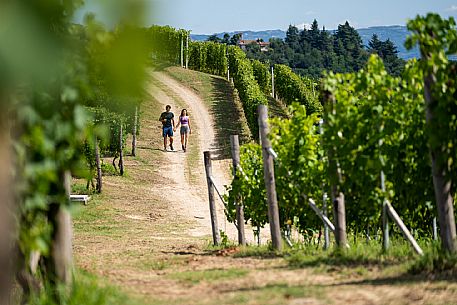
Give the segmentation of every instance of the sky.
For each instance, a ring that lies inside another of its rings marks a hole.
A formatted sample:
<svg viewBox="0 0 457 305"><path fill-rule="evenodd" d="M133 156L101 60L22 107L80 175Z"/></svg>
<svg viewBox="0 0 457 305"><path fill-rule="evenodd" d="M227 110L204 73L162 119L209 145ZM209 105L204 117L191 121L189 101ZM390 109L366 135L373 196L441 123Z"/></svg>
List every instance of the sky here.
<svg viewBox="0 0 457 305"><path fill-rule="evenodd" d="M335 29L338 25L347 21L356 28L385 25L405 25L408 19L413 18L418 14L424 14L428 12L435 12L445 17L452 16L457 17L457 0L310 0L283 0L279 1L269 0L146 0L149 4L146 23L165 25L191 30L195 34L211 34L221 32L248 30L286 29L290 24L302 27L304 23L309 25L316 18L322 28L323 25L328 29ZM79 14L82 15L85 10L94 10L97 15L97 8L89 6Z"/></svg>

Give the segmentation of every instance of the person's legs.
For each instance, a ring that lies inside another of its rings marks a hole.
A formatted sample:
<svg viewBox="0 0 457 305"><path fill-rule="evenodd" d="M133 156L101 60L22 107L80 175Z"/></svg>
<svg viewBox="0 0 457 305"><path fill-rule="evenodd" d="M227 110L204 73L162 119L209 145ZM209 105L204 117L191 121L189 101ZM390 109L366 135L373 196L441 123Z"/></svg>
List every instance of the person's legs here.
<svg viewBox="0 0 457 305"><path fill-rule="evenodd" d="M163 138L164 150L166 150L167 142L167 136L166 131L167 130L163 129Z"/></svg>
<svg viewBox="0 0 457 305"><path fill-rule="evenodd" d="M185 150L184 141L185 134L183 133L181 133L181 139L182 149Z"/></svg>
<svg viewBox="0 0 457 305"><path fill-rule="evenodd" d="M188 133L186 133L184 137L185 137L184 144L184 149L186 150L187 149L188 137Z"/></svg>
<svg viewBox="0 0 457 305"><path fill-rule="evenodd" d="M170 127L169 132L170 146L171 150L174 150L173 145L173 131L172 127Z"/></svg>

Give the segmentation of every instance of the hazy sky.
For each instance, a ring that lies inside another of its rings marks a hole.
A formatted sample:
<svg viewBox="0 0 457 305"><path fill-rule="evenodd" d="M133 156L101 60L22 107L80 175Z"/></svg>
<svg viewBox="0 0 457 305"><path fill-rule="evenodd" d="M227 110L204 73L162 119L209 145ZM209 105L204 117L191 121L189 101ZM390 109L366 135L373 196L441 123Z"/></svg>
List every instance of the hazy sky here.
<svg viewBox="0 0 457 305"><path fill-rule="evenodd" d="M316 18L320 25L325 25L327 29L333 29L347 20L357 28L379 25L404 25L407 19L415 17L415 15L433 11L445 16L457 16L457 0L323 0L283 0L279 1L269 0L164 0L154 0L158 5L159 16L156 22L160 24L167 24L176 27L190 29L194 33L203 33L208 34L225 31L242 30L286 29L289 24L300 25L304 23L310 23Z"/></svg>
<svg viewBox="0 0 457 305"><path fill-rule="evenodd" d="M328 29L335 29L337 25L348 20L353 27L360 28L379 25L405 25L408 18L412 18L419 14L424 14L428 12L435 12L445 16L452 16L457 17L457 0L320 0L283 0L279 1L267 0L145 0L152 4L147 15L149 16L148 23L153 23L188 29L197 34L210 34L218 32L244 30L286 29L289 24L299 25L308 24L317 19L320 26L324 26ZM97 8L88 4L89 9L97 12ZM99 15L103 13L99 10Z"/></svg>

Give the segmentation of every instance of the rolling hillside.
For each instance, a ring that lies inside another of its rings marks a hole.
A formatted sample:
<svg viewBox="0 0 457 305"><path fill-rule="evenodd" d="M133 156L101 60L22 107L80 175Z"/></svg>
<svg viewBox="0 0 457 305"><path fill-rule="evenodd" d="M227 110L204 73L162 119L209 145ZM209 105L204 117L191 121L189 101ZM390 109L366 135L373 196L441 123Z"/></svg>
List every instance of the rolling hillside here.
<svg viewBox="0 0 457 305"><path fill-rule="evenodd" d="M377 34L380 39L384 40L388 39L392 40L397 47L399 52L399 57L406 59L417 57L419 57L419 52L417 48L409 51L404 48L404 43L409 33L406 26L394 25L392 26L380 26L357 29L363 41L363 45L367 45L373 34ZM286 35L286 32L282 30L267 30L263 31L240 31L228 32L231 36L236 33L243 32L243 39L262 39L267 42L271 38L279 38L284 39ZM200 35L192 34L191 37L193 40L202 41L207 39L210 35L202 34ZM223 37L224 33L217 33L218 37Z"/></svg>

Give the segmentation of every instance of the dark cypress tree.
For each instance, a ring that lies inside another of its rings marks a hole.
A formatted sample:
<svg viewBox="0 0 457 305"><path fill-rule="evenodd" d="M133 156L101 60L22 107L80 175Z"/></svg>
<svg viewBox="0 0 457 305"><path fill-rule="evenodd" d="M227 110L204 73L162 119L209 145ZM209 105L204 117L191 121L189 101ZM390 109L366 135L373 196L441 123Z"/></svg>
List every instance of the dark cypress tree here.
<svg viewBox="0 0 457 305"><path fill-rule="evenodd" d="M310 30L308 34L309 40L311 47L315 48L320 49L321 42L320 39L320 31L318 25L318 23L316 19L314 19Z"/></svg>
<svg viewBox="0 0 457 305"><path fill-rule="evenodd" d="M378 34L373 34L371 39L368 44L368 51L371 53L375 53L381 56L382 44L377 35Z"/></svg>
<svg viewBox="0 0 457 305"><path fill-rule="evenodd" d="M286 33L285 43L291 48L296 51L299 51L300 47L300 43L299 45L300 40L299 31L297 27L290 25Z"/></svg>
<svg viewBox="0 0 457 305"><path fill-rule="evenodd" d="M319 49L324 52L333 52L333 36L325 29L325 25L320 33L320 44Z"/></svg>
<svg viewBox="0 0 457 305"><path fill-rule="evenodd" d="M389 38L385 41L381 41L375 33L373 35L368 45L368 51L373 54L377 54L381 57L383 61L387 71L391 74L396 76L400 75L404 67L405 62L398 57L398 52L397 48Z"/></svg>

